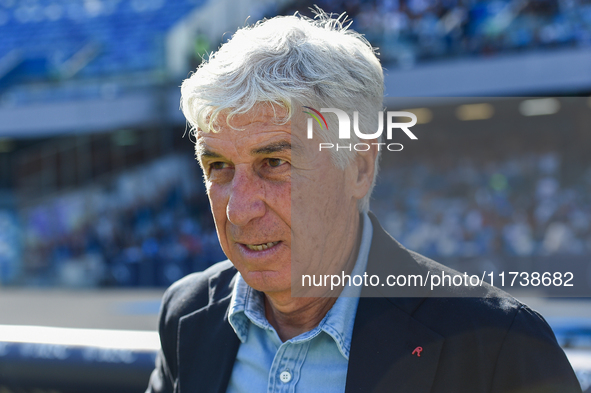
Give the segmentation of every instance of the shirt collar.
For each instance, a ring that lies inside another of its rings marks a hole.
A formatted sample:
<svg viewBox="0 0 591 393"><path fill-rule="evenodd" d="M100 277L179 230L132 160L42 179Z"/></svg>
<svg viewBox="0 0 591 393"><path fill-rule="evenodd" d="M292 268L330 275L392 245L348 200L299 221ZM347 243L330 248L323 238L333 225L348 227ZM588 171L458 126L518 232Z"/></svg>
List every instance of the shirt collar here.
<svg viewBox="0 0 591 393"><path fill-rule="evenodd" d="M315 329L293 338L289 341L297 342L312 339L323 331L333 338L341 353L348 361L355 315L362 286L346 286L333 306ZM229 321L236 334L242 343L247 341L249 327L251 323L262 329L275 332L274 328L270 325L265 316L265 311L263 293L252 289L243 279L239 273L232 294L229 311ZM367 213L362 213L362 236L359 251L355 265L351 273L351 277L357 275L362 276L366 270L373 232L373 227Z"/></svg>

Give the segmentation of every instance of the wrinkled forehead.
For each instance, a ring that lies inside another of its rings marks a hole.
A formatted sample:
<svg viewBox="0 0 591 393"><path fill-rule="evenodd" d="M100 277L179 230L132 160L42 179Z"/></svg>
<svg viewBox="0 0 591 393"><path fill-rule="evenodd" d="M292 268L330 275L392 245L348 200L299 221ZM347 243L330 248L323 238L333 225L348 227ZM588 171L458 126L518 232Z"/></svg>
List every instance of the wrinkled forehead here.
<svg viewBox="0 0 591 393"><path fill-rule="evenodd" d="M267 138L272 138L279 133L286 133L285 138L289 139L295 150L304 149L307 141L306 142L304 132L305 119L300 115L293 112L291 117L287 120L288 110L282 106L264 103L255 105L252 109L245 113L230 114L231 110L221 111L215 121L215 132L212 131L206 132L200 129L196 131L196 152L199 153L208 142L214 139L221 140L233 140L237 143L250 137Z"/></svg>
<svg viewBox="0 0 591 393"><path fill-rule="evenodd" d="M238 128L244 127L254 123L282 124L286 122L286 118L289 112L288 109L276 104L268 103L260 103L255 105L245 113L234 113L233 109L222 110L219 115L216 121L216 125L221 126L227 126L228 124L233 127Z"/></svg>

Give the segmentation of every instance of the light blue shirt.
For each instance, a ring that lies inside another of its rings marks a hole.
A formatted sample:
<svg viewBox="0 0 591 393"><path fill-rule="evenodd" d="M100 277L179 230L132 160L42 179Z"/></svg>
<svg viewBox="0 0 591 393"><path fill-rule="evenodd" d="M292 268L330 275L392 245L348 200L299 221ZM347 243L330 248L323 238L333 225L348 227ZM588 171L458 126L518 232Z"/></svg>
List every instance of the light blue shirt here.
<svg viewBox="0 0 591 393"><path fill-rule="evenodd" d="M229 312L229 321L241 342L233 368L227 391L229 393L256 393L303 392L344 393L351 341L354 323L361 287L346 287L333 306L316 328L286 341L282 342L276 331L266 319L263 294L251 288L239 275L232 296ZM366 269L373 231L371 222L367 214L363 214L363 229L359 253L351 275L363 275Z"/></svg>

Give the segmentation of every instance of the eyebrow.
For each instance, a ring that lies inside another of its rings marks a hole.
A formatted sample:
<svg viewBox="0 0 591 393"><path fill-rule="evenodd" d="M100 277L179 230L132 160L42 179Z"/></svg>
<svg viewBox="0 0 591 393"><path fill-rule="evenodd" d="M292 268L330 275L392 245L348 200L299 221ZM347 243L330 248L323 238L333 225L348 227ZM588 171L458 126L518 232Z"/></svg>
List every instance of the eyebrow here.
<svg viewBox="0 0 591 393"><path fill-rule="evenodd" d="M199 144L197 148L198 158L204 157L211 158L222 158L223 156L217 153L210 150L206 147L203 145Z"/></svg>
<svg viewBox="0 0 591 393"><path fill-rule="evenodd" d="M291 150L292 146L290 142L285 140L283 141L275 142L260 148L258 148L251 150L251 155L263 155L275 153L280 152L287 150Z"/></svg>
<svg viewBox="0 0 591 393"><path fill-rule="evenodd" d="M284 140L282 141L274 142L265 146L258 148L252 149L250 152L251 155L266 155L284 151L291 150L292 146L289 141ZM224 158L221 154L215 152L208 149L205 145L199 144L197 148L197 152L199 157L216 158Z"/></svg>

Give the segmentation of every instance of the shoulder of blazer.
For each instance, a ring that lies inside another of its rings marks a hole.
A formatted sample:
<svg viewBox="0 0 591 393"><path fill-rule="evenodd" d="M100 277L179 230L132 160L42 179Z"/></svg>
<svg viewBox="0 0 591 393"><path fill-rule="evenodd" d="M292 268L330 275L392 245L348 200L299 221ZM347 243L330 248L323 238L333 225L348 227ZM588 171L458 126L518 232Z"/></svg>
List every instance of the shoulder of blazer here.
<svg viewBox="0 0 591 393"><path fill-rule="evenodd" d="M187 314L225 297L230 294L233 288L232 281L237 272L230 260L226 260L215 264L204 271L190 274L184 277L173 284L167 289L163 297L163 309L166 313L166 317L176 319ZM214 294L210 290L211 286L215 288Z"/></svg>
<svg viewBox="0 0 591 393"><path fill-rule="evenodd" d="M179 320L184 316L192 313L230 295L232 290L237 271L229 260L217 263L204 271L190 274L171 285L164 294L159 319L159 330L162 349L169 363L172 375L176 375L177 370L176 359Z"/></svg>
<svg viewBox="0 0 591 393"><path fill-rule="evenodd" d="M419 393L456 391L490 392L493 381L498 388L494 392L517 391L542 391L534 388L539 381L551 383L556 380L561 387L576 385L576 379L550 328L541 316L511 296L489 285L475 288L444 288L439 291L431 291L429 287L418 286L412 290L383 287L363 287L354 325L346 387L346 392L390 392L395 385L397 390ZM374 230L368 262L367 275L376 274L383 280L390 274L423 276L438 274L462 274L405 248L385 232L374 215L370 213ZM571 389L555 389L547 391L578 391ZM552 372L553 367L563 371Z"/></svg>
<svg viewBox="0 0 591 393"><path fill-rule="evenodd" d="M428 286L410 289L406 291L399 288L376 287L377 297L384 297L397 307L444 336L455 330L472 329L476 326L493 326L506 331L511 325L518 312L523 309L529 310L527 306L505 292L484 282L482 286L470 287L440 287L433 292ZM368 274L379 274L382 281L387 274L421 275L423 277L446 274L451 276L463 274L413 251L408 250L393 238L381 227L375 215L371 214L374 233L368 266Z"/></svg>

